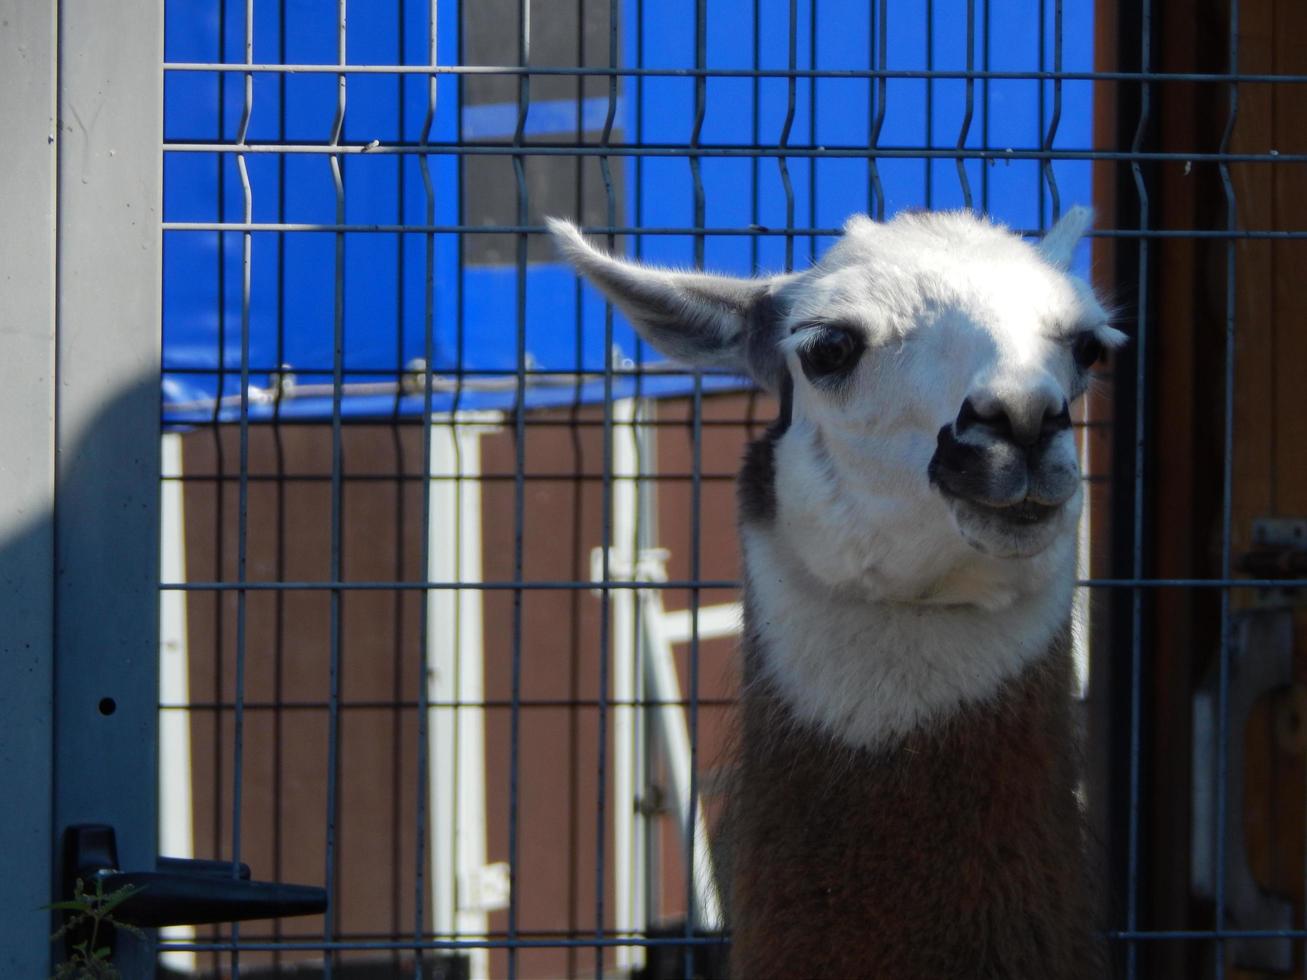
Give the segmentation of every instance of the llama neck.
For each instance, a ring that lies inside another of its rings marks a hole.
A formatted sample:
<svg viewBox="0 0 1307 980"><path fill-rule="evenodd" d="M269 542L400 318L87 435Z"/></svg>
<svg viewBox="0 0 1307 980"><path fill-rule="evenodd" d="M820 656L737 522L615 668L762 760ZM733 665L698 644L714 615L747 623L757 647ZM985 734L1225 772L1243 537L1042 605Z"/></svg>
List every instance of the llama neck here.
<svg viewBox="0 0 1307 980"><path fill-rule="evenodd" d="M753 678L745 698L742 755L732 810L736 824L732 969L735 976L869 976L884 978L1025 977L1077 978L1103 975L1090 934L1091 909L1084 880L1080 815L1074 793L1075 759L1069 714L1069 632L1064 625L1047 648L985 702L967 704L947 719L871 749L851 746L798 719L786 698L765 675ZM748 666L756 668L758 651L752 649Z"/></svg>
<svg viewBox="0 0 1307 980"><path fill-rule="evenodd" d="M745 557L747 628L755 677L770 684L794 720L824 732L850 747L875 748L930 726L969 705L984 703L1047 651L1068 620L1074 579L1074 542L1066 542L1048 562L1053 574L1033 593L1016 594L1002 607L869 601L860 595L841 592L815 579L773 525L745 522L741 529Z"/></svg>

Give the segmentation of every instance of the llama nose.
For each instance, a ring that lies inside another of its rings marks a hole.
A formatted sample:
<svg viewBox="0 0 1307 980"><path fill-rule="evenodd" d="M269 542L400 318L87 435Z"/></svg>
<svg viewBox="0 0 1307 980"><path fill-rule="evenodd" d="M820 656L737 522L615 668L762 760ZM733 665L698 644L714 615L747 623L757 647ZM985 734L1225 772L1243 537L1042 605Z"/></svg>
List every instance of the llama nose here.
<svg viewBox="0 0 1307 980"><path fill-rule="evenodd" d="M957 417L954 430L960 436L969 431L978 431L1023 447L1029 447L1070 427L1071 423L1068 403L1060 394L1055 398L1043 390L1004 397L988 393L980 393L966 397Z"/></svg>

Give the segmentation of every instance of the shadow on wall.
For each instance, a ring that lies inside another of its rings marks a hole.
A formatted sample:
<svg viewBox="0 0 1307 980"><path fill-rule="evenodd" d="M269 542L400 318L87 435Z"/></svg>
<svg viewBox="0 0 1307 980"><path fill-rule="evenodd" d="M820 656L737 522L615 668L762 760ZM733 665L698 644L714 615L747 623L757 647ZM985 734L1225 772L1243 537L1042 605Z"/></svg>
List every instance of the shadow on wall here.
<svg viewBox="0 0 1307 980"><path fill-rule="evenodd" d="M102 407L87 408L76 392L61 391L58 429L70 448L60 449L53 424L36 431L11 428L0 478L7 499L0 511L0 768L18 792L0 794L0 843L7 854L8 912L0 918L0 975L43 976L62 955L47 940L56 920L41 907L59 895L59 831L72 823L107 823L117 830L120 863L126 868L152 868L156 854L157 730L159 396L156 376L127 387ZM154 957L137 942L121 943L115 961L126 974L144 974Z"/></svg>

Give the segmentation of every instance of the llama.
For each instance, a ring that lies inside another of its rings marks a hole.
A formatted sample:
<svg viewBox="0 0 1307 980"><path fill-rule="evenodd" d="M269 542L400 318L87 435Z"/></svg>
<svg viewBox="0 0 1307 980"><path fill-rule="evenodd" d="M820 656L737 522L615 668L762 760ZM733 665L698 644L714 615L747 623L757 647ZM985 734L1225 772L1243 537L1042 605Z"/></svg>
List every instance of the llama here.
<svg viewBox="0 0 1307 980"><path fill-rule="evenodd" d="M1090 366L1123 340L1085 282L1069 273L1073 250L1091 222L1087 208L1069 210L1037 246L972 213L905 213L884 224L855 215L823 258L808 270L753 280L654 268L609 257L561 220L549 224L564 257L618 306L653 347L685 365L744 373L781 398L780 418L747 450L738 485L745 621L740 757L730 807L732 973L737 977L873 977L891 980L1102 977L1106 966L1095 936L1070 711L1070 614L1082 489L1068 406L1086 390Z"/></svg>

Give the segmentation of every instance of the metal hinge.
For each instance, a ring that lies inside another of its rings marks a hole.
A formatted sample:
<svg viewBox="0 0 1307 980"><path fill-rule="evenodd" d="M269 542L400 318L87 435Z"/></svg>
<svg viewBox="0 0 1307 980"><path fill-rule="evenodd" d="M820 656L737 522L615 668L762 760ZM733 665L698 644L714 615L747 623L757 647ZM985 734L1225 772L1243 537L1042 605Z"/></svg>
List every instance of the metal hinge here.
<svg viewBox="0 0 1307 980"><path fill-rule="evenodd" d="M1238 567L1241 571L1261 579L1302 579L1307 577L1307 519L1269 517L1253 520L1253 547L1239 557ZM1284 586L1275 586L1257 590L1257 606L1272 608L1307 605L1307 589Z"/></svg>
<svg viewBox="0 0 1307 980"><path fill-rule="evenodd" d="M511 881L509 864L505 862L495 862L484 866L462 876L459 905L461 910L471 912L491 912L509 908L511 895Z"/></svg>

